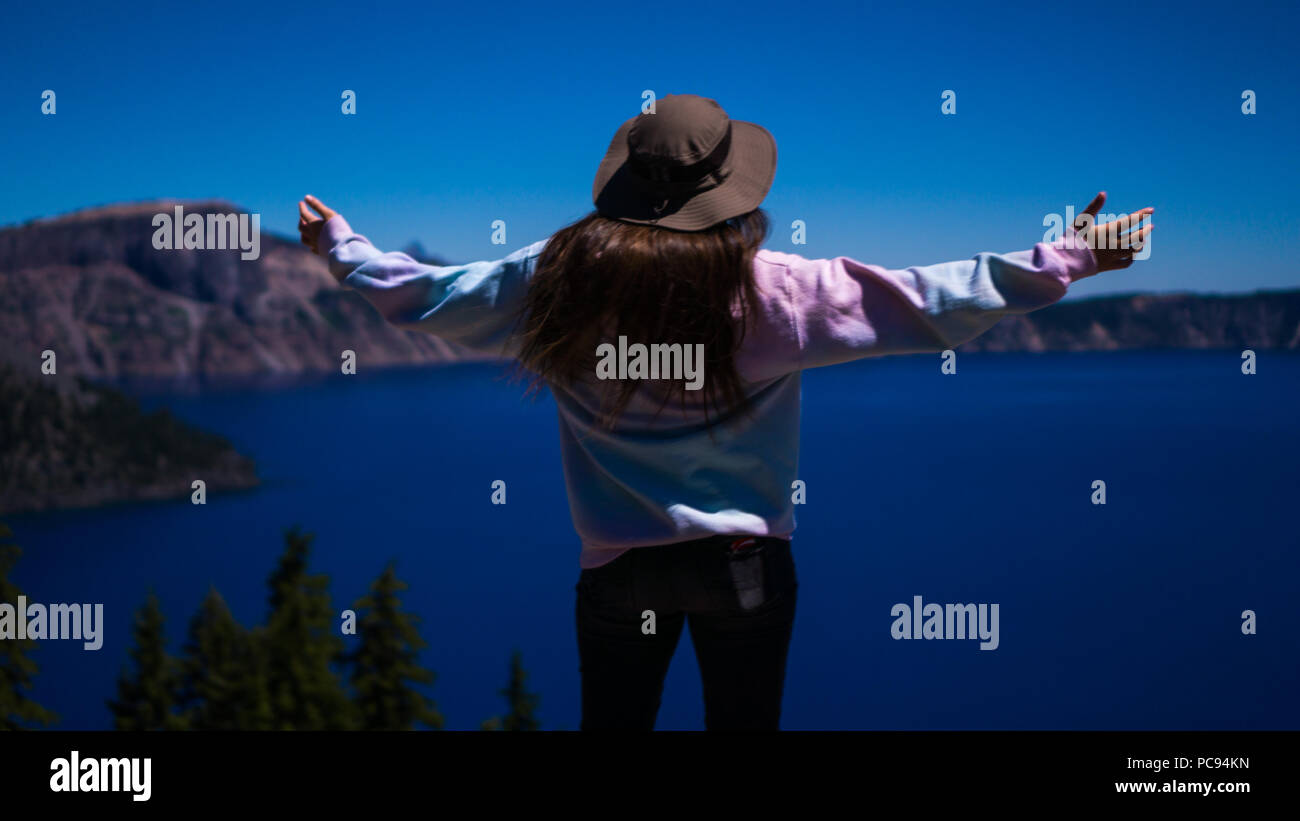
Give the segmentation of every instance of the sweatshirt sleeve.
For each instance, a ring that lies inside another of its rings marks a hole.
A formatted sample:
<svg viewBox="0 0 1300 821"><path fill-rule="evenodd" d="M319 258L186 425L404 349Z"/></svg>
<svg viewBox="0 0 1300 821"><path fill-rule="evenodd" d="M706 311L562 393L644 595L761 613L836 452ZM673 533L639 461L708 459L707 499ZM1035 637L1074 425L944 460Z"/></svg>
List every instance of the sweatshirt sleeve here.
<svg viewBox="0 0 1300 821"><path fill-rule="evenodd" d="M354 232L342 216L335 215L323 226L317 250L325 257L331 274L345 287L361 293L387 321L400 328L428 333L449 341L475 353L501 357L513 357L512 331L544 240L524 248L500 260L445 266L421 264L403 252L381 252L364 237Z"/></svg>
<svg viewBox="0 0 1300 821"><path fill-rule="evenodd" d="M1055 243L1037 243L1032 249L1004 254L981 253L969 260L892 271L844 257L811 261L787 254L785 289L801 368L819 367L866 357L891 354L937 352L953 348L985 332L1006 315L1027 313L1059 301L1073 281L1098 273L1096 258L1084 240L1072 230Z"/></svg>

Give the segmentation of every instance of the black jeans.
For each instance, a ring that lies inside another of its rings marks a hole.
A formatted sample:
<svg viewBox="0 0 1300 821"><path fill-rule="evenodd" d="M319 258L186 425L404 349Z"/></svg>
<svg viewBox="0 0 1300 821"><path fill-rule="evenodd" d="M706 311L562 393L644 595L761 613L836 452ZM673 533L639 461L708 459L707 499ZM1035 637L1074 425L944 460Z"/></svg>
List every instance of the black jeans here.
<svg viewBox="0 0 1300 821"><path fill-rule="evenodd" d="M766 537L722 536L675 544L631 549L604 566L582 571L577 587L576 615L582 687L582 730L653 730L659 708L664 680L684 624L688 622L702 678L706 727L710 730L778 730L787 655L794 620L797 580L789 541Z"/></svg>

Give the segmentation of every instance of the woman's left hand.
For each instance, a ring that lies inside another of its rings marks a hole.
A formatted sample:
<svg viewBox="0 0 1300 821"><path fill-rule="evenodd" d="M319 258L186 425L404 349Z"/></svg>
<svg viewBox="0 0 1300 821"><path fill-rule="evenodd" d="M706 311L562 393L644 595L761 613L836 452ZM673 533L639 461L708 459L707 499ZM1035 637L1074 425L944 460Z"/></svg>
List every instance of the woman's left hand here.
<svg viewBox="0 0 1300 821"><path fill-rule="evenodd" d="M1098 264L1098 272L1124 269L1133 264L1136 254L1141 252L1153 229L1153 224L1142 225L1143 221L1152 217L1155 208L1147 207L1107 223L1098 225L1094 222L1106 200L1106 192L1099 193L1076 219L1076 227L1093 251Z"/></svg>
<svg viewBox="0 0 1300 821"><path fill-rule="evenodd" d="M337 214L317 198L311 195L306 195L299 203L300 220L298 225L302 243L315 252L319 253L317 245L322 227L327 220ZM312 214L308 207L317 213Z"/></svg>

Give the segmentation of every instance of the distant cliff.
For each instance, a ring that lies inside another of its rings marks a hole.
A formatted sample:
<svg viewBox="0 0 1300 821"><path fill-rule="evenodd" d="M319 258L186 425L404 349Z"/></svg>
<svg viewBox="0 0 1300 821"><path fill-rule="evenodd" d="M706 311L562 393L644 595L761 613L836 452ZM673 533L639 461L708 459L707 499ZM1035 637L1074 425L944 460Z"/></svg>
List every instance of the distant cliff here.
<svg viewBox="0 0 1300 821"><path fill-rule="evenodd" d="M258 260L242 260L239 250L154 250L152 217L182 203L186 213L236 213L243 210L229 203L160 201L98 208L0 230L0 355L25 369L37 367L41 350L55 350L59 372L95 379L147 378L204 381L211 379L338 372L342 350L356 351L359 369L453 361L468 358L455 346L429 336L400 331L389 325L358 295L339 288L321 260L295 241L263 233Z"/></svg>
<svg viewBox="0 0 1300 821"><path fill-rule="evenodd" d="M964 351L1100 351L1169 348L1194 349L1300 349L1300 289L1236 295L1173 294L1109 296L1063 302L1027 315L1006 317L984 335L960 347Z"/></svg>
<svg viewBox="0 0 1300 821"><path fill-rule="evenodd" d="M225 439L193 428L162 410L144 414L135 401L118 391L54 375L44 376L35 368L21 375L16 369L0 361L0 514L60 507L86 507L116 501L189 497L194 479L204 481L207 492L250 487L258 483L253 462L235 451Z"/></svg>

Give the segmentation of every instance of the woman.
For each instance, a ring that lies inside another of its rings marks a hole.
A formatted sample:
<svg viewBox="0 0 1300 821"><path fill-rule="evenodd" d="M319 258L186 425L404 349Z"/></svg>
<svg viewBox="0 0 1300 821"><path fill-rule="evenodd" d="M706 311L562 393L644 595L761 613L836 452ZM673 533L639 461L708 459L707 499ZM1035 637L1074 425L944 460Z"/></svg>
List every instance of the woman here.
<svg viewBox="0 0 1300 821"><path fill-rule="evenodd" d="M442 267L422 265L403 253L381 253L314 196L300 203L302 241L327 258L331 274L368 298L390 323L442 337L476 352L512 357L555 395L560 417L564 468L574 522L582 543L576 610L584 729L653 729L665 675L684 624L689 624L703 682L708 729L777 729L797 586L789 539L794 529L792 489L797 473L801 370L882 354L944 351L976 337L1005 315L1032 311L1060 300L1073 280L1129 265L1152 227L1139 227L1149 208L1095 230L1099 237L1127 232L1113 248L1088 248L1104 193L1086 209L1084 232L1008 255L981 253L969 260L893 271L843 258L812 260L760 248L769 227L759 205L773 182L776 155L773 137L758 125L730 120L716 102L692 95L670 95L619 128L597 172L593 193L595 213L501 260Z"/></svg>

